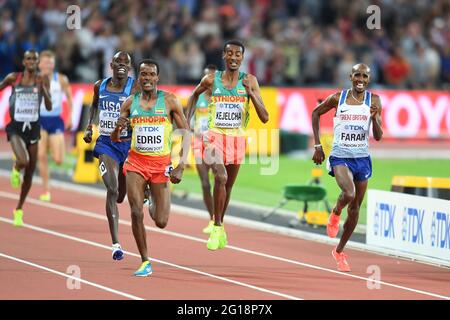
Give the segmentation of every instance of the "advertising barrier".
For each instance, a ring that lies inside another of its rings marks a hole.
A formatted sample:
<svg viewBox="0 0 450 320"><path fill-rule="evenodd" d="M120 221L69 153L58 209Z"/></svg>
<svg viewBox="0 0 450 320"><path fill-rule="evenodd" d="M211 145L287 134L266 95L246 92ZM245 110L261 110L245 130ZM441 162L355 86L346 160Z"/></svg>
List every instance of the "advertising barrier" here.
<svg viewBox="0 0 450 320"><path fill-rule="evenodd" d="M368 190L367 213L367 220L366 239L368 245L390 249L398 253L400 257L402 253L407 253L440 260L445 265L450 265L450 201L446 200L399 193L375 190Z"/></svg>
<svg viewBox="0 0 450 320"><path fill-rule="evenodd" d="M390 90L372 90L381 97L383 109L382 114L384 138L432 139L439 138L450 138L450 93L442 91L412 91ZM340 89L300 88L262 88L262 94L266 96L266 106L271 116L270 121L270 127L277 127L282 130L312 135L311 114L319 100L323 100ZM92 84L72 84L72 88L74 100L74 110L72 114L72 122L78 125L84 100L92 100ZM0 130L9 122L8 105L11 88L7 88L0 93ZM193 86L159 86L160 89L173 91L180 99L184 106L194 87ZM331 132L333 127L333 113L329 112L321 118L321 132ZM63 117L68 117L67 108L63 107Z"/></svg>

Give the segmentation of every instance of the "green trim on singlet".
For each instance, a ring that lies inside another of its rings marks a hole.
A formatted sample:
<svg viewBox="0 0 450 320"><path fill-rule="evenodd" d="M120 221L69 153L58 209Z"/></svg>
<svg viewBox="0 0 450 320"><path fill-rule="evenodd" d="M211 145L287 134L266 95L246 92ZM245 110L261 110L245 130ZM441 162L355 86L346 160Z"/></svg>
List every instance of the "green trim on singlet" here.
<svg viewBox="0 0 450 320"><path fill-rule="evenodd" d="M173 128L173 126L168 116L167 109L165 103L165 92L158 90L157 93L157 100L154 107L149 110L143 110L139 104L140 91L134 94L130 110L130 124L133 130L132 137L131 148L134 152L145 155L154 156L165 156L170 154L172 144L171 135ZM150 151L146 152L136 149L137 137L140 133L145 133L149 127L162 126L164 126L164 136L163 149L160 151Z"/></svg>

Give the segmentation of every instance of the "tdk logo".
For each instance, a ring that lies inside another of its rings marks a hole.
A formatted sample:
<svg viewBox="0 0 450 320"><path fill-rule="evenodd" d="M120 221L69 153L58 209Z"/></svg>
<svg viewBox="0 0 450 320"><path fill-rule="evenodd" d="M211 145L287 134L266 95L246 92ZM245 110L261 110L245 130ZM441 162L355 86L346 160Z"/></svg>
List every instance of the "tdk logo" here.
<svg viewBox="0 0 450 320"><path fill-rule="evenodd" d="M374 218L374 235L387 238L395 238L394 229L394 222L396 206L394 205L390 205L386 203L376 203Z"/></svg>
<svg viewBox="0 0 450 320"><path fill-rule="evenodd" d="M404 212L402 220L402 240L408 242L420 244L424 244L423 237L423 233L422 229L425 210L420 210L416 208L404 208Z"/></svg>
<svg viewBox="0 0 450 320"><path fill-rule="evenodd" d="M364 126L360 125L347 125L346 124L345 129L356 130L360 131L363 130L363 131L365 130Z"/></svg>
<svg viewBox="0 0 450 320"><path fill-rule="evenodd" d="M433 212L432 222L431 227L431 233L430 237L431 241L431 247L445 248L450 249L450 215L442 212Z"/></svg>

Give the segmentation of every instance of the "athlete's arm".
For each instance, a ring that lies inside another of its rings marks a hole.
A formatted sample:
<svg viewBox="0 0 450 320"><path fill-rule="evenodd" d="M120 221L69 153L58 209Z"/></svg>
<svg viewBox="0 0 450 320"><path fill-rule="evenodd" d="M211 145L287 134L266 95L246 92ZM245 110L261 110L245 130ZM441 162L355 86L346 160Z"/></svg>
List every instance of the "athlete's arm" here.
<svg viewBox="0 0 450 320"><path fill-rule="evenodd" d="M66 130L71 130L72 128L72 116L73 104L72 91L70 85L70 83L66 75L60 73L59 75L59 79L61 86L62 89L65 94L67 99L68 113L68 117L66 123Z"/></svg>
<svg viewBox="0 0 450 320"><path fill-rule="evenodd" d="M326 113L332 109L337 107L338 103L339 95L341 93L336 93L329 96L326 100L322 102L313 110L312 115L312 125L314 137L315 145L316 145L314 154L312 159L314 163L319 165L325 160L325 155L322 146L321 146L319 130L320 126L320 116Z"/></svg>
<svg viewBox="0 0 450 320"><path fill-rule="evenodd" d="M370 109L373 125L373 134L374 138L378 141L381 140L383 134L381 114L382 108L380 99L378 95L372 94L372 103Z"/></svg>
<svg viewBox="0 0 450 320"><path fill-rule="evenodd" d="M135 79L133 85L130 95L135 95L133 94L140 91L140 87L137 79Z"/></svg>
<svg viewBox="0 0 450 320"><path fill-rule="evenodd" d="M243 80L243 84L252 102L255 107L257 114L260 120L264 123L268 122L269 118L269 115L266 109L263 101L261 96L260 89L258 82L255 76L248 74Z"/></svg>
<svg viewBox="0 0 450 320"><path fill-rule="evenodd" d="M39 75L37 78L37 82L40 93L43 96L44 100L45 107L47 111L51 111L52 109L52 104L50 92L50 82L48 77L43 75Z"/></svg>
<svg viewBox="0 0 450 320"><path fill-rule="evenodd" d="M192 94L189 98L187 105L187 122L190 123L190 122L195 110L195 106L198 100L198 97L204 92L208 90L212 91L211 90L214 80L215 75L214 74L210 74L203 77L200 83L194 90Z"/></svg>
<svg viewBox="0 0 450 320"><path fill-rule="evenodd" d="M130 110L133 99L133 96L130 96L122 103L120 111L120 115L115 128L113 132L112 130L110 137L113 142L121 142L120 135L122 130L127 126L129 122Z"/></svg>
<svg viewBox="0 0 450 320"><path fill-rule="evenodd" d="M183 112L183 108L178 98L173 94L171 93L166 95L166 105L171 115L173 121L181 132L183 137L182 142L180 154L180 161L178 165L170 174L171 182L176 184L181 181L183 171L187 161L188 152L190 147L191 139L191 134L187 120Z"/></svg>
<svg viewBox="0 0 450 320"><path fill-rule="evenodd" d="M9 74L0 82L0 91L7 87L11 85L16 81L17 77L17 73L14 72Z"/></svg>
<svg viewBox="0 0 450 320"><path fill-rule="evenodd" d="M94 120L98 110L99 90L100 85L102 80L98 80L94 85L94 91L92 104L89 111L89 121L83 138L86 143L91 143L92 141L92 137L93 133L92 128L93 120Z"/></svg>

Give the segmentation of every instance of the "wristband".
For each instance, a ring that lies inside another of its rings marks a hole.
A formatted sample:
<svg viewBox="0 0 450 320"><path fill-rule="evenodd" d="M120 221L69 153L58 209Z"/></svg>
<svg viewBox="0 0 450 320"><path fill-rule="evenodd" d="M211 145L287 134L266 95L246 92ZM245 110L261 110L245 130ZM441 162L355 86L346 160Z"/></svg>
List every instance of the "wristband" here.
<svg viewBox="0 0 450 320"><path fill-rule="evenodd" d="M315 147L313 148L322 147L322 145L321 144L317 144L313 146Z"/></svg>

